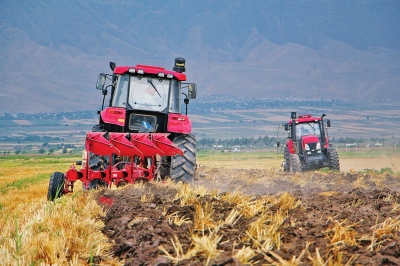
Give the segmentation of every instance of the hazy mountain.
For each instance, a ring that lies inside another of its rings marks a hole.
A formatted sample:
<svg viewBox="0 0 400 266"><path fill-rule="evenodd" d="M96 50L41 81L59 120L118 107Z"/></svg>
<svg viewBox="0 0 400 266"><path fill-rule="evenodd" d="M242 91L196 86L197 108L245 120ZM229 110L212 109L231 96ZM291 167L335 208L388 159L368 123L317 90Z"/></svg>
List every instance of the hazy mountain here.
<svg viewBox="0 0 400 266"><path fill-rule="evenodd" d="M266 1L221 0L217 1L93 1L44 1L3 1L0 13L0 112L46 112L97 109L101 102L101 94L94 89L98 72L109 72L108 61L114 61L122 65L151 64L172 68L175 57L186 57L188 80L198 83L199 98L212 94L228 94L245 97L270 98L377 99L387 99L400 98L400 1L332 1L286 1L282 0Z"/></svg>

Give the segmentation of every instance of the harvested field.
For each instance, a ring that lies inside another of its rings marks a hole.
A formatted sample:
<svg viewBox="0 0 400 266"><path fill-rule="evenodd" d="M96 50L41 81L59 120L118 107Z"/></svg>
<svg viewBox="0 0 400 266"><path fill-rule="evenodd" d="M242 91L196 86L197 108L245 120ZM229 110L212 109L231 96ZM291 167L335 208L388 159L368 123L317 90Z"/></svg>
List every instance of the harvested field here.
<svg viewBox="0 0 400 266"><path fill-rule="evenodd" d="M75 187L75 192L64 196L53 202L48 202L46 198L50 174L55 171L65 171L77 158L66 156L0 156L0 265L205 265L399 265L400 173L398 163L398 154L369 153L361 158L362 152L341 154L341 166L348 162L352 169L341 172L331 172L326 169L300 174L284 174L277 169L282 156L271 153L219 153L200 155L200 176L192 187L167 183L151 183L82 193L79 180ZM368 159L367 171L361 163Z"/></svg>
<svg viewBox="0 0 400 266"><path fill-rule="evenodd" d="M124 260L125 265L400 265L400 176L389 169L345 172L313 172L292 175L270 170L253 170L201 167L199 178L194 186L175 185L168 182L129 186L116 190L103 190L98 192L97 199L106 212L103 233L113 242L111 250L116 258Z"/></svg>

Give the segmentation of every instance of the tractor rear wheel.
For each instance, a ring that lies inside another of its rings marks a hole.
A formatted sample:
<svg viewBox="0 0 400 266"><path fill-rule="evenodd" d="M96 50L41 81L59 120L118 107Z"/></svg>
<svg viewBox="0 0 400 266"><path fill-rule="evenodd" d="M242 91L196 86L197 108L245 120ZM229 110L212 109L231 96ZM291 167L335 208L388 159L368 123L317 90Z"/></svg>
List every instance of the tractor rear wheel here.
<svg viewBox="0 0 400 266"><path fill-rule="evenodd" d="M302 172L301 162L298 154L290 154L289 157L289 172L294 173Z"/></svg>
<svg viewBox="0 0 400 266"><path fill-rule="evenodd" d="M64 187L65 177L63 173L59 172L55 172L51 175L49 183L47 199L51 201L62 196Z"/></svg>
<svg viewBox="0 0 400 266"><path fill-rule="evenodd" d="M171 157L170 172L170 178L176 182L182 181L184 183L191 183L194 181L196 168L196 140L194 136L190 135L178 135L173 139L173 143L180 149L181 149L184 154L183 156L177 155Z"/></svg>
<svg viewBox="0 0 400 266"><path fill-rule="evenodd" d="M327 159L329 164L329 168L333 170L340 170L340 166L339 159L337 151L333 149L329 149L328 151L327 149Z"/></svg>

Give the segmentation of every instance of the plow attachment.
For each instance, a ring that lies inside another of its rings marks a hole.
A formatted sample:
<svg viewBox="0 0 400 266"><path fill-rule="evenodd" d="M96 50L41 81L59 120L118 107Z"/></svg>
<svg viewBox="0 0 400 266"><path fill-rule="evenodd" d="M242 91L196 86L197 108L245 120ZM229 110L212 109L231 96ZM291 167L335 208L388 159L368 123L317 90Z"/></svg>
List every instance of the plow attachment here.
<svg viewBox="0 0 400 266"><path fill-rule="evenodd" d="M83 184L83 188L87 189L98 186L106 186L110 187L113 184L117 186L129 183L133 183L139 180L150 181L156 177L161 163L161 156L168 156L183 155L183 153L172 141L167 138L169 134L157 133L139 133L135 134L127 133L120 133L88 132L86 138L85 149L82 162L77 162L77 165L82 165L79 171L73 164L65 174L65 179L64 188L62 194L72 192L74 184L77 180L81 180Z"/></svg>

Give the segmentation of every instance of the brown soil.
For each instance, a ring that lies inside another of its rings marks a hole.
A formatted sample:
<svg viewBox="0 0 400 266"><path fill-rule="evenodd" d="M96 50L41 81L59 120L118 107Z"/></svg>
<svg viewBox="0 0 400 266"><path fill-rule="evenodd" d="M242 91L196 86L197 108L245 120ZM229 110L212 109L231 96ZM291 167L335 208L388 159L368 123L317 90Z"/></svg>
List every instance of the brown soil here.
<svg viewBox="0 0 400 266"><path fill-rule="evenodd" d="M255 253L250 262L256 265L290 262L294 257L299 260L299 265L321 265L328 261L345 265L348 261L352 265L400 265L400 178L397 174L372 172L358 173L328 173L314 172L293 175L261 170L228 169L220 168L216 169L201 167L200 176L195 185L203 186L211 190L217 188L220 194L237 189L256 198L281 195L286 192L302 202L300 206L290 210L288 215L279 228L281 243L279 248L275 247L271 252L266 251ZM197 256L190 259L182 260L175 264L158 248L161 246L172 255L176 256L175 249L171 240L178 238L185 254L192 246L192 239L191 235L195 213L195 206L189 205L181 206L181 200L175 200L177 191L173 186L149 183L142 187L130 186L116 190L103 190L99 192L99 201L107 211L104 232L114 244L112 251L115 257L125 261L125 265L212 265L242 265L238 259L232 255L242 248L252 244L244 241L249 225L255 218L240 218L234 226L225 226L219 229L219 234L222 238L217 246L218 254L208 261L206 256ZM212 220L217 221L225 219L235 205L222 200L214 194L210 193L204 196L197 195L199 201L204 207L207 203L213 206ZM169 221L166 216L177 213L191 222L179 226ZM377 226L385 221L386 231L379 231ZM277 211L277 206L270 205L268 210L272 213ZM334 240L340 232L347 236ZM320 254L320 263L315 263Z"/></svg>

